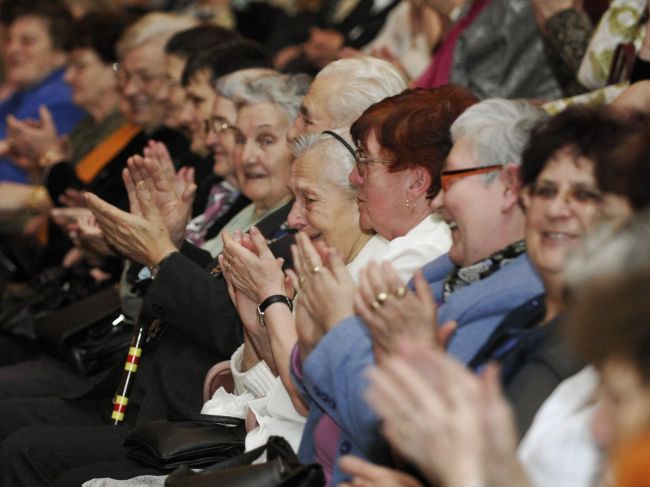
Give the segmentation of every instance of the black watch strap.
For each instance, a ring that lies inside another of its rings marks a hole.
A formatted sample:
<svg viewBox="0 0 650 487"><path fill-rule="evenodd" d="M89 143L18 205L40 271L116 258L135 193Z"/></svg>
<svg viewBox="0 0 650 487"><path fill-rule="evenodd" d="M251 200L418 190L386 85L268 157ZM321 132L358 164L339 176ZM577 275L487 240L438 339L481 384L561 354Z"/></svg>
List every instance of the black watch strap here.
<svg viewBox="0 0 650 487"><path fill-rule="evenodd" d="M265 326L264 317L265 310L271 305L278 302L286 304L289 307L290 311L293 311L293 304L291 299L284 295L271 295L262 301L257 307L257 312L259 321L262 326Z"/></svg>

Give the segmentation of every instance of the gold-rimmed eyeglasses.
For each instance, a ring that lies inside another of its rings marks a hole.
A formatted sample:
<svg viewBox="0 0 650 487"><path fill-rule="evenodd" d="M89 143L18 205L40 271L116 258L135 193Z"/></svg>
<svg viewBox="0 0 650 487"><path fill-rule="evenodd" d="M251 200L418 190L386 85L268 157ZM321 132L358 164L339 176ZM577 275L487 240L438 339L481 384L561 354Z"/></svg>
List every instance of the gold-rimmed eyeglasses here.
<svg viewBox="0 0 650 487"><path fill-rule="evenodd" d="M357 147L355 151L355 162L357 170L360 176L363 177L365 176L365 168L370 164L393 164L398 161L385 159L376 158L372 158L368 157L362 148Z"/></svg>

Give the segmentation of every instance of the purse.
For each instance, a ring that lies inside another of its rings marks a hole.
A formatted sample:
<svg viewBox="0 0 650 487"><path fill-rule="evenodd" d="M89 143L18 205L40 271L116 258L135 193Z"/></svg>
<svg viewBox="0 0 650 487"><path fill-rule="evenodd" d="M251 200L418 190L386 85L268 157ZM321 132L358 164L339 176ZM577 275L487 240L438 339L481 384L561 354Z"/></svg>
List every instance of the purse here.
<svg viewBox="0 0 650 487"><path fill-rule="evenodd" d="M267 444L238 456L212 466L200 472L195 472L184 466L177 469L168 476L165 482L165 487L211 487L217 485L221 487L323 487L325 483L325 477L321 466L317 464L301 465L291 447L283 437L272 436L268 439ZM253 465L250 464L265 452L267 453L267 462Z"/></svg>
<svg viewBox="0 0 650 487"><path fill-rule="evenodd" d="M244 442L246 433L243 419L230 417L198 414L171 419L147 422L137 426L124 442L124 446L128 449L127 456L141 463L163 470L171 470L181 465L196 467L204 467L240 454L244 451Z"/></svg>
<svg viewBox="0 0 650 487"><path fill-rule="evenodd" d="M40 344L50 353L72 364L82 375L89 376L112 367L123 360L133 333L133 324L121 315L120 300L119 295L115 287L111 285L95 293L80 299L59 309L35 317L33 321L34 331Z"/></svg>

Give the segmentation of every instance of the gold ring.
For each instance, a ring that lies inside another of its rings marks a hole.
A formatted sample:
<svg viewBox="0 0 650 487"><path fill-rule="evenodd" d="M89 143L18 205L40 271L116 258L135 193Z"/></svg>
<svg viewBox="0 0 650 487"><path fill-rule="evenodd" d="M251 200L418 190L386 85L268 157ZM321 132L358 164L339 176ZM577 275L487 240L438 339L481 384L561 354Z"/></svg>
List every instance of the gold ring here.
<svg viewBox="0 0 650 487"><path fill-rule="evenodd" d="M226 261L225 264L226 269L229 270L230 270L232 266L231 265L230 263Z"/></svg>
<svg viewBox="0 0 650 487"><path fill-rule="evenodd" d="M395 296L399 299L401 299L405 297L407 291L405 287L404 286L400 286L394 293Z"/></svg>
<svg viewBox="0 0 650 487"><path fill-rule="evenodd" d="M375 297L376 301L382 304L387 300L389 296L388 293L382 291L382 292L377 293Z"/></svg>
<svg viewBox="0 0 650 487"><path fill-rule="evenodd" d="M303 284L306 280L306 277L304 276L300 276L299 279L299 284Z"/></svg>
<svg viewBox="0 0 650 487"><path fill-rule="evenodd" d="M312 268L312 273L316 274L317 273L321 271L322 267L323 266L316 266Z"/></svg>
<svg viewBox="0 0 650 487"><path fill-rule="evenodd" d="M373 308L373 309L377 310L382 307L381 303L376 300L373 300L371 304Z"/></svg>

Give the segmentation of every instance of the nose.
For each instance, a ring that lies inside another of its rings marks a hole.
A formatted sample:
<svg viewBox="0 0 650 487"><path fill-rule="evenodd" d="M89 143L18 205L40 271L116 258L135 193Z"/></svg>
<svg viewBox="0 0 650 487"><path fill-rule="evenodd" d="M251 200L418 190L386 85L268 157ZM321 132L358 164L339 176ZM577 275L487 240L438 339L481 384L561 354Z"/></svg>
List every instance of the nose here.
<svg viewBox="0 0 650 487"><path fill-rule="evenodd" d="M70 84L71 81L73 77L73 72L74 68L70 65L65 69L64 74L64 78L63 78L66 83Z"/></svg>
<svg viewBox="0 0 650 487"><path fill-rule="evenodd" d="M260 153L260 149L252 138L248 138L242 149L241 156L241 161L244 165L251 164L258 162Z"/></svg>
<svg viewBox="0 0 650 487"><path fill-rule="evenodd" d="M214 130L209 130L205 135L205 141L206 145L210 151L215 152L218 144L218 138Z"/></svg>
<svg viewBox="0 0 650 487"><path fill-rule="evenodd" d="M559 193L552 200L548 202L546 209L546 213L551 217L560 218L564 218L570 216L572 210L571 205L570 195L567 193Z"/></svg>
<svg viewBox="0 0 650 487"><path fill-rule="evenodd" d="M363 179L362 177L359 173L358 169L356 165L354 165L352 170L349 175L348 179L350 183L354 186L359 186L363 183Z"/></svg>
<svg viewBox="0 0 650 487"><path fill-rule="evenodd" d="M169 85L165 80L160 86L156 93L155 97L158 102L162 103L166 103L169 101L170 95L170 90Z"/></svg>
<svg viewBox="0 0 650 487"><path fill-rule="evenodd" d="M131 78L124 81L122 85L122 92L125 97L133 97L139 93L139 89L138 84L134 79Z"/></svg>
<svg viewBox="0 0 650 487"><path fill-rule="evenodd" d="M287 222L290 228L297 230L303 229L306 225L306 221L303 213L301 204L295 199L290 212L287 218Z"/></svg>
<svg viewBox="0 0 650 487"><path fill-rule="evenodd" d="M192 123L194 116L194 109L192 104L189 100L185 100L180 110L179 117L179 121L182 125L186 127L190 127Z"/></svg>
<svg viewBox="0 0 650 487"><path fill-rule="evenodd" d="M444 192L441 188L434 198L433 198L430 204L431 207L433 212L438 212L442 210L444 206L443 202L444 196Z"/></svg>
<svg viewBox="0 0 650 487"><path fill-rule="evenodd" d="M294 121L292 125L287 132L286 139L291 143L298 136L302 133L302 118L299 116L297 116Z"/></svg>

